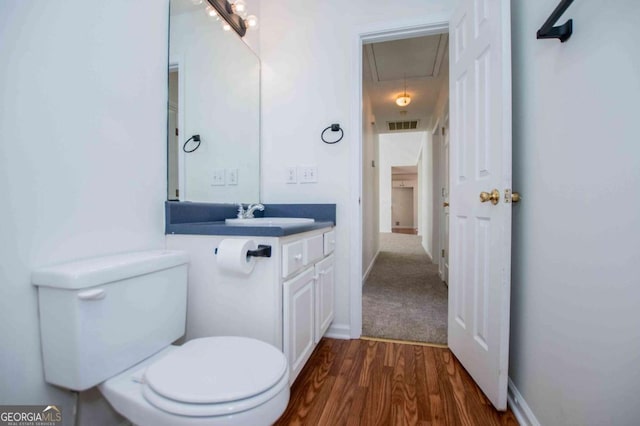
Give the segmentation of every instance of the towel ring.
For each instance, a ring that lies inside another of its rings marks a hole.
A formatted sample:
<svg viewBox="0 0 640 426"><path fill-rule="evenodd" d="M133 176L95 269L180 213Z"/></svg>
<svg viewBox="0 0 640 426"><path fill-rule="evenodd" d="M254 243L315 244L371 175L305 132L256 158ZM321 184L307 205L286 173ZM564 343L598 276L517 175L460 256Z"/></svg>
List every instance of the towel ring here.
<svg viewBox="0 0 640 426"><path fill-rule="evenodd" d="M334 144L342 140L344 136L344 132L342 128L341 128L339 124L331 124L331 125L327 127L322 131L321 136L322 141L327 144ZM333 141L328 141L324 138L326 130L332 130L330 131L335 132L340 131L341 133L340 137L337 140Z"/></svg>

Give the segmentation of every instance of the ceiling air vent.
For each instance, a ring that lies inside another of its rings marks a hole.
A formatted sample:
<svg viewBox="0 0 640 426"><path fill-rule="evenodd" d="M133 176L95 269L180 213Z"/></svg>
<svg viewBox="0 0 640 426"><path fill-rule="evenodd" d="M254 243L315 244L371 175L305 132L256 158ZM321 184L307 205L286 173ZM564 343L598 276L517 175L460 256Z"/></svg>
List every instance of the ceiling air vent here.
<svg viewBox="0 0 640 426"><path fill-rule="evenodd" d="M409 130L417 129L418 120L412 120L410 121L406 121L386 122L388 123L388 127L390 131Z"/></svg>

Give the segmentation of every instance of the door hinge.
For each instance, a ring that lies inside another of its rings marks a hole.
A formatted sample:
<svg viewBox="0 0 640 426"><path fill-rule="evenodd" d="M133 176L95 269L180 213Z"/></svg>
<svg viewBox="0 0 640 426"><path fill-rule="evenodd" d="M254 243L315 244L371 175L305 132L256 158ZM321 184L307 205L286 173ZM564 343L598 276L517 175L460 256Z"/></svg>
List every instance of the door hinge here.
<svg viewBox="0 0 640 426"><path fill-rule="evenodd" d="M178 136L179 136L179 131L177 127L175 130L175 135Z"/></svg>
<svg viewBox="0 0 640 426"><path fill-rule="evenodd" d="M441 252L441 257L444 258L445 256L445 249L442 249Z"/></svg>
<svg viewBox="0 0 640 426"><path fill-rule="evenodd" d="M179 189L176 189L175 192L176 197L179 197Z"/></svg>

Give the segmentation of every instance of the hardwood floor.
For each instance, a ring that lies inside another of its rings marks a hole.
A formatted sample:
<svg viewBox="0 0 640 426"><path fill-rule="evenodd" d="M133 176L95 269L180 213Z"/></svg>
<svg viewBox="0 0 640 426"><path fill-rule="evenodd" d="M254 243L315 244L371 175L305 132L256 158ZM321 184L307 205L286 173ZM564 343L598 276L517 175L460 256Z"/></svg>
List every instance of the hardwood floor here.
<svg viewBox="0 0 640 426"><path fill-rule="evenodd" d="M519 425L511 411L497 412L448 349L396 343L361 340L338 340L325 338L319 344L311 358L292 386L289 406L276 425L484 425Z"/></svg>

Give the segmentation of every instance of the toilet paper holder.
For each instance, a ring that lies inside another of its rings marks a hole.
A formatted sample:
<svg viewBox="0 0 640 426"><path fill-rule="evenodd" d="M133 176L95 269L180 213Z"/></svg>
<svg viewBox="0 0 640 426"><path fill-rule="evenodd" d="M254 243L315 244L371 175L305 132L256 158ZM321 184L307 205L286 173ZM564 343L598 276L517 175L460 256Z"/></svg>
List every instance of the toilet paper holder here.
<svg viewBox="0 0 640 426"><path fill-rule="evenodd" d="M272 247L268 245L258 245L258 248L255 250L248 250L247 252L247 256L260 257L271 257L271 255Z"/></svg>
<svg viewBox="0 0 640 426"><path fill-rule="evenodd" d="M272 247L268 245L258 245L257 249L255 250L248 250L247 252L247 256L260 257L271 257ZM218 248L215 248L214 253L216 256L218 252Z"/></svg>

